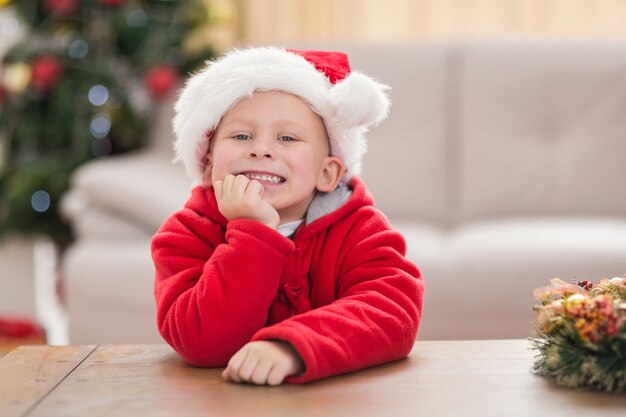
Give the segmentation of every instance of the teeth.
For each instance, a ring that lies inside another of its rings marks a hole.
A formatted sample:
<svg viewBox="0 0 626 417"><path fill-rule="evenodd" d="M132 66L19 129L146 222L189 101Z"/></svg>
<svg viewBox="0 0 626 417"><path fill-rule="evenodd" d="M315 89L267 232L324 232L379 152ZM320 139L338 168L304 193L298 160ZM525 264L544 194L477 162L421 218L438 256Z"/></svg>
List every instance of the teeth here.
<svg viewBox="0 0 626 417"><path fill-rule="evenodd" d="M274 183L276 184L284 182L284 178L278 176L259 174L245 174L247 178L263 181Z"/></svg>

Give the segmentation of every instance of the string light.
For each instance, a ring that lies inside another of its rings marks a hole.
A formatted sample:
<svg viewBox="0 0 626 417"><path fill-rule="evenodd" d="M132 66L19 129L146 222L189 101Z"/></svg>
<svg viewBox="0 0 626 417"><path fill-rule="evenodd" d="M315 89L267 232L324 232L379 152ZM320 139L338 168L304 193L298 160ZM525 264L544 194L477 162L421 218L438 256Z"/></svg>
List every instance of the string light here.
<svg viewBox="0 0 626 417"><path fill-rule="evenodd" d="M90 88L88 95L88 98L90 103L95 106L100 106L104 105L107 101L109 96L109 91L105 86L101 85L95 85Z"/></svg>
<svg viewBox="0 0 626 417"><path fill-rule="evenodd" d="M89 50L89 45L84 40L80 39L76 39L69 45L68 50L68 54L71 58L76 59L83 59L88 54Z"/></svg>
<svg viewBox="0 0 626 417"><path fill-rule="evenodd" d="M105 138L109 134L111 127L111 122L110 117L104 113L100 113L94 116L90 124L90 132L95 138L100 139Z"/></svg>
<svg viewBox="0 0 626 417"><path fill-rule="evenodd" d="M31 199L31 205L34 210L41 213L48 211L50 207L51 203L51 199L49 193L43 190L38 190L33 193Z"/></svg>

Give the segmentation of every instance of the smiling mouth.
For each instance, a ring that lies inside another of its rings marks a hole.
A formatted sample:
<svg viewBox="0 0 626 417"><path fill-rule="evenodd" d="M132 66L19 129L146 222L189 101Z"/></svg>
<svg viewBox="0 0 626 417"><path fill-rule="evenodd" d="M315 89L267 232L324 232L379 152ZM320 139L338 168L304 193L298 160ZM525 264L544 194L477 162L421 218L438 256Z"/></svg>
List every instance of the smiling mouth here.
<svg viewBox="0 0 626 417"><path fill-rule="evenodd" d="M243 173L247 178L256 180L261 181L269 182L275 184L279 184L285 182L285 178L275 175L267 174L247 173Z"/></svg>

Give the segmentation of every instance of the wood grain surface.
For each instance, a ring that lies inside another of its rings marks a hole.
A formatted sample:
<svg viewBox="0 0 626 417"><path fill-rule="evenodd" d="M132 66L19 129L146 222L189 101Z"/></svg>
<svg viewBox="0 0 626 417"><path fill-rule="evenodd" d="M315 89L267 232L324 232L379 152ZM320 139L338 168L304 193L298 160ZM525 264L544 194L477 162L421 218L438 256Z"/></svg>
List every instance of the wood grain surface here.
<svg viewBox="0 0 626 417"><path fill-rule="evenodd" d="M95 350L96 346L73 346L53 347L42 345L35 346L23 346L16 349L0 360L0 416L5 417L24 416L31 410L56 387L87 357Z"/></svg>
<svg viewBox="0 0 626 417"><path fill-rule="evenodd" d="M590 415L597 416L626 416L626 396L577 391L557 387L550 381L531 374L533 353L527 340L492 340L488 341L431 341L417 342L411 355L404 360L301 386L260 387L223 382L220 376L221 369L201 369L186 365L169 347L162 345L133 345L51 348L49 352L44 349L20 348L0 362L2 379L0 415L41 417L104 416L286 416L294 417L331 416L558 416ZM41 389L32 376L58 374L67 376L51 388ZM5 413L12 400L5 401L3 396L11 394L30 404L23 413ZM43 369L48 365L55 369L60 358L80 363L72 370L57 371ZM9 391L4 388L8 382L22 386ZM20 377L24 373L31 373L31 381ZM13 377L4 377L8 368ZM40 365L29 365L30 360Z"/></svg>

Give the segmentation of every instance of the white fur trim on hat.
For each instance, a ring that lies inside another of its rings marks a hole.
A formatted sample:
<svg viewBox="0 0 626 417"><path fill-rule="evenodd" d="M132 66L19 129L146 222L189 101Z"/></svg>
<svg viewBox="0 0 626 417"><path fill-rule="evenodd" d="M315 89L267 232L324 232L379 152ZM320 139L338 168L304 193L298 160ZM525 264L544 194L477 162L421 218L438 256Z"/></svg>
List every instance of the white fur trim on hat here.
<svg viewBox="0 0 626 417"><path fill-rule="evenodd" d="M361 161L366 149L365 133L369 127L377 124L387 117L390 105L387 95L388 87L359 72L352 71L342 80L333 85L324 73L317 70L313 64L298 54L274 47L233 50L220 59L208 62L206 68L189 78L175 105L176 114L173 121L175 137L176 160L182 160L189 175L198 183L202 182L204 166L203 160L208 148L209 137L205 133L214 131L225 113L242 98L250 97L255 91L267 91L278 90L296 95L308 102L324 121L331 144L331 152L343 160L347 168L344 181L361 172Z"/></svg>

